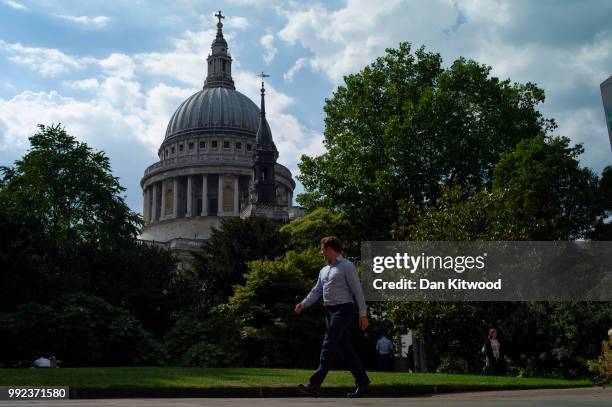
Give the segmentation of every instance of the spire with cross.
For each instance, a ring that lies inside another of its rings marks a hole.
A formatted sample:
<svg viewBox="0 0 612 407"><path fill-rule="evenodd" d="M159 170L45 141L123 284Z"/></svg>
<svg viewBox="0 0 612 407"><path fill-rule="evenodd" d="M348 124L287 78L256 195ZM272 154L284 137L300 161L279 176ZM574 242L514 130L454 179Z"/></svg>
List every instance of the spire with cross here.
<svg viewBox="0 0 612 407"><path fill-rule="evenodd" d="M263 93L265 92L264 83L264 79L270 77L270 75L266 74L262 71L261 73L257 75L257 76L261 78L262 82L261 87L261 92Z"/></svg>
<svg viewBox="0 0 612 407"><path fill-rule="evenodd" d="M223 38L222 29L223 26L222 19L226 18L223 16L221 10L220 10L213 16L217 17L218 21L217 24L217 38Z"/></svg>
<svg viewBox="0 0 612 407"><path fill-rule="evenodd" d="M272 137L269 126L266 119L265 102L265 94L264 79L270 76L262 71L259 75L256 75L261 78L261 93L260 116L260 121L258 131L256 135L256 141L258 145L265 145L273 147L274 145Z"/></svg>
<svg viewBox="0 0 612 407"><path fill-rule="evenodd" d="M204 87L224 87L234 89L234 84L231 75L231 65L232 59L228 52L228 45L226 40L224 39L222 29L223 25L222 21L225 17L220 10L213 15L218 19L217 26L217 32L216 37L213 42L211 48L212 53L207 57L207 64L208 72Z"/></svg>
<svg viewBox="0 0 612 407"><path fill-rule="evenodd" d="M254 192L257 204L270 205L275 205L276 199L275 167L278 156L278 152L274 143L269 125L266 118L265 105L265 85L264 80L270 76L262 71L258 76L261 80L261 94L260 117L259 124L255 139L256 143L253 166Z"/></svg>
<svg viewBox="0 0 612 407"><path fill-rule="evenodd" d="M261 78L261 101L260 112L263 119L265 120L265 102L264 97L265 93L264 80L265 78L269 77L269 75L264 73L263 71L258 75L257 76Z"/></svg>

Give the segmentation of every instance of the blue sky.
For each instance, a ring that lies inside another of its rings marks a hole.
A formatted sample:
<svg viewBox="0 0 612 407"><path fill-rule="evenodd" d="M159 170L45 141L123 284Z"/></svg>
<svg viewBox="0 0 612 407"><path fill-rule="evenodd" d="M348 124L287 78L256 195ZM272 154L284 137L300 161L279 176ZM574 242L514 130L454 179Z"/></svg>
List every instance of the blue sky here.
<svg viewBox="0 0 612 407"><path fill-rule="evenodd" d="M447 66L460 55L493 66L493 75L519 82L533 81L546 90L547 99L540 110L560 124L557 132L585 145L582 163L598 172L612 163L612 157L598 85L612 73L612 1L513 0L503 1L415 0L374 2L370 0L290 2L260 0L204 1L188 0L168 1L52 1L0 0L0 165L10 165L27 151L27 137L34 132L36 123L62 123L71 134L108 154L115 174L127 188L127 201L134 210L141 211L142 200L139 182L145 168L156 161L156 150L162 141L169 118L182 100L202 88L206 60L215 31L214 11L221 9L226 16L224 30L234 62L233 71L237 89L258 103L258 71L269 72L267 106L268 119L280 154L279 161L296 173L300 154L318 155L324 151L322 143L324 101L342 81L343 75L359 70L402 40L441 54Z"/></svg>

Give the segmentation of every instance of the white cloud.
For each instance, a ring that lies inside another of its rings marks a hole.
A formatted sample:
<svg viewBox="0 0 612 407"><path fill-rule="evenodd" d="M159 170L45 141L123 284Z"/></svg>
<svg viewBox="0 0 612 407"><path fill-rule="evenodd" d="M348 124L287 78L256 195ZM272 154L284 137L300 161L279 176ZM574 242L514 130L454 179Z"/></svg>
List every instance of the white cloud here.
<svg viewBox="0 0 612 407"><path fill-rule="evenodd" d="M603 1L600 6L584 7L570 4L558 7L542 2L486 1L462 1L430 0L424 8L422 2L414 0L384 2L375 6L369 0L348 0L334 11L322 5L303 5L295 2L292 10L278 10L286 19L286 24L276 35L287 44L305 49L308 53L295 63L283 77L289 82L299 70L308 65L315 71L319 71L334 85L341 83L344 75L358 71L385 53L385 48L396 48L401 41L411 42L414 48L425 45L428 51L440 52L446 66L461 55L492 66L492 75L520 82L534 82L546 91L546 103L540 107L546 116L556 118L560 126L556 133L569 136L574 143L585 139L579 130L582 125L595 131L598 125L590 125L597 116L587 120L594 112L601 110L599 83L609 76L612 63L612 31L607 24L612 13L612 6ZM588 150L602 144L588 142L582 161L584 165L594 166L597 171L610 162L608 149L608 158ZM597 139L605 140L605 125L601 116Z"/></svg>
<svg viewBox="0 0 612 407"><path fill-rule="evenodd" d="M247 18L240 16L228 16L224 21L224 27L231 29L243 30L249 27L251 25L250 24Z"/></svg>
<svg viewBox="0 0 612 407"><path fill-rule="evenodd" d="M141 92L140 85L137 81L127 80L120 77L110 77L105 79L99 89L99 101L106 102L123 111L131 112L142 102L144 97Z"/></svg>
<svg viewBox="0 0 612 407"><path fill-rule="evenodd" d="M457 11L450 7L448 2L443 0L429 1L424 8L421 2L392 0L375 6L368 0L349 0L343 8L333 11L317 6L285 12L287 23L277 36L292 46L297 43L311 52L310 65L315 70L322 71L333 84L339 83L346 74L359 70L372 61L377 56L383 55L386 47L396 47L401 40L409 40L416 43L434 40L443 35L442 30L451 27L457 21ZM409 15L410 23L406 22Z"/></svg>
<svg viewBox="0 0 612 407"><path fill-rule="evenodd" d="M96 16L92 17L86 16L74 16L70 15L54 14L55 17L62 19L80 24L86 26L97 28L101 28L106 26L109 22L110 18L106 16Z"/></svg>
<svg viewBox="0 0 612 407"><path fill-rule="evenodd" d="M186 31L183 36L173 41L173 48L169 50L161 52L154 52L138 54L134 56L134 60L139 64L139 73L144 73L169 77L194 87L202 87L206 72L205 56L210 53L210 42L215 36L216 30L208 30L201 32ZM231 36L225 35L226 39L230 42Z"/></svg>
<svg viewBox="0 0 612 407"><path fill-rule="evenodd" d="M295 75L295 74L299 72L302 68L306 67L311 62L306 58L299 58L294 64L283 76L284 80L288 82L292 82Z"/></svg>
<svg viewBox="0 0 612 407"><path fill-rule="evenodd" d="M194 92L190 89L170 86L163 84L159 84L147 91L146 95L144 108L140 114L146 124L143 133L139 135L139 138L154 151L156 152L164 138L167 126L171 116L182 102Z"/></svg>
<svg viewBox="0 0 612 407"><path fill-rule="evenodd" d="M95 62L95 58L70 56L56 49L23 46L19 43L10 43L0 40L0 51L4 51L11 55L8 60L15 63L28 66L32 70L39 72L42 76L51 77L62 74L74 69L82 69L88 64Z"/></svg>
<svg viewBox="0 0 612 407"><path fill-rule="evenodd" d="M87 78L89 79L77 80L70 80L62 81L63 85L75 90L88 91L97 89L100 85L97 79L93 78Z"/></svg>
<svg viewBox="0 0 612 407"><path fill-rule="evenodd" d="M122 133L134 131L129 128L132 123L118 111L107 105L95 102L84 102L71 98L62 96L55 91L41 92L24 91L11 99L7 100L0 99L0 120L6 125L6 130L0 142L0 149L27 146L27 138L35 129L38 123L50 124L60 122L68 126L73 130L73 134L84 140L90 140L98 135L106 137L118 136Z"/></svg>
<svg viewBox="0 0 612 407"><path fill-rule="evenodd" d="M26 9L28 8L21 4L16 1L12 0L3 0L3 3L8 6L16 10L21 10L19 11L28 10Z"/></svg>
<svg viewBox="0 0 612 407"><path fill-rule="evenodd" d="M264 34L260 39L260 44L264 49L265 53L263 58L266 64L269 64L274 58L278 51L276 47L274 47L274 34Z"/></svg>
<svg viewBox="0 0 612 407"><path fill-rule="evenodd" d="M129 56L125 54L113 53L108 57L104 59L99 61L99 64L103 70L107 75L112 76L128 79L132 78L134 75L135 65L133 59Z"/></svg>

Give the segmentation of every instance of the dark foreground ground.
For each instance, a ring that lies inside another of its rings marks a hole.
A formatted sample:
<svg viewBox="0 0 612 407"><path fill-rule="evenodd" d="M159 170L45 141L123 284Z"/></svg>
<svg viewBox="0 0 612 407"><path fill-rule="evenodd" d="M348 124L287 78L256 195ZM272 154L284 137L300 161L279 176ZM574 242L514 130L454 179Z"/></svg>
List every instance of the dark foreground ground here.
<svg viewBox="0 0 612 407"><path fill-rule="evenodd" d="M312 399L308 398L239 398L219 398L141 399L86 399L59 401L10 401L6 402L0 401L0 406L48 406L121 407L169 406L180 407L276 407L286 406L307 407L313 406L322 407L366 406L379 407L414 407L418 406L433 407L546 407L612 407L612 388L603 389L598 386L588 388L562 389L493 391L447 394L428 396L393 398L365 398L361 399L327 398Z"/></svg>

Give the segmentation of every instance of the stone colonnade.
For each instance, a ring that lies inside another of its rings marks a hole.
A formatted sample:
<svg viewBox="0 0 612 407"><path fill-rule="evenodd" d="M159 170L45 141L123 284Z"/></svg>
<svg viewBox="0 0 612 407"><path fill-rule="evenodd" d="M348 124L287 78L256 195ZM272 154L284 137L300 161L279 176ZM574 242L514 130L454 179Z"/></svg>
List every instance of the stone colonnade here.
<svg viewBox="0 0 612 407"><path fill-rule="evenodd" d="M163 220L187 217L202 216L239 216L239 211L241 188L247 187L240 182L240 176L235 174L195 174L172 177L152 183L146 186L143 192L144 197L143 214L145 223L152 223Z"/></svg>

